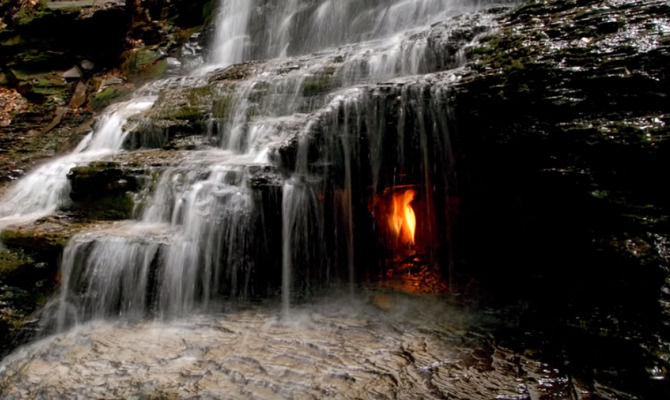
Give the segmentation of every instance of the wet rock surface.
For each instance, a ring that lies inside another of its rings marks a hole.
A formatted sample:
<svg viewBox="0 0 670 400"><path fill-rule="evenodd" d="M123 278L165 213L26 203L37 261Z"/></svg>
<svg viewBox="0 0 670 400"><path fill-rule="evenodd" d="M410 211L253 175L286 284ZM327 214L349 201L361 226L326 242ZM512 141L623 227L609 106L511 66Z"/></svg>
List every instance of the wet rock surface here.
<svg viewBox="0 0 670 400"><path fill-rule="evenodd" d="M470 222L474 229L484 228L498 250L519 251L519 247L503 240L502 231L511 230L522 239L525 254L547 254L550 247L559 245L572 250L564 253L585 255L590 250L619 255L635 263L640 262L650 268L647 273L667 263L662 250L641 237L664 237L667 226L667 196L657 183L667 179L667 114L670 104L663 92L667 91L668 81L664 66L668 59L668 22L666 2L609 2L588 1L570 5L551 2L538 2L522 7L504 20L501 31L482 46L473 49L472 72L466 73L454 87L453 103L461 168L464 174L460 188L464 194L469 193L467 208L486 213ZM524 229L543 234L541 244L522 233ZM612 275L601 269L593 277ZM643 269L630 274L645 276ZM502 230L485 229L498 225ZM571 264L565 258L558 263Z"/></svg>
<svg viewBox="0 0 670 400"><path fill-rule="evenodd" d="M643 376L643 365L657 364L657 371L668 371L667 251L668 213L666 192L658 183L668 180L668 79L669 35L668 3L663 1L585 1L571 2L537 1L525 5L501 20L500 31L469 51L473 61L453 89L452 106L461 200L463 252L460 257L467 262L460 270L480 280L497 301L521 301L529 306L520 326L544 331L557 343L563 343L569 354L580 354L596 366L594 372L581 371L645 398L664 398L669 393L667 385ZM599 355L621 351L622 355L597 362ZM637 371L626 366L638 363Z"/></svg>
<svg viewBox="0 0 670 400"><path fill-rule="evenodd" d="M23 290L22 271L37 265L23 249L58 258L65 242L78 233L91 243L106 235L124 237L123 227L97 232L97 220L135 217L162 172L173 171L174 194L188 179L204 181L212 172L203 167L219 157L236 185L246 175L255 205L268 214L253 229L267 235L248 245L262 262L252 271L266 279L250 284L258 296L273 295L280 284L281 249L260 242L281 234L281 189L290 173L307 162L302 189L317 175L332 186L320 186L319 208L338 209L329 196L347 200L344 181L358 190L352 202L359 208L357 238L376 244L365 198L373 185L404 184L426 171L410 166L398 183L393 168L403 156L419 159L420 137L447 132L449 147L431 146L433 153L454 152L449 164L434 164L439 196L450 197L442 216L455 226L434 228L444 236L453 234L450 250L440 249L442 260L454 261L456 270L438 270L451 278L448 292L493 307L508 323L461 333L461 321L441 321L437 315L406 320L417 309L401 307L406 319L378 318L379 311L394 313L399 301L385 295L374 299L375 310L352 315L329 311L298 310L295 323L278 322L275 310L260 309L166 323L129 325L94 323L24 348L0 365L0 392L12 399L77 393L83 397L300 397L458 398L545 399L666 398L668 394L670 293L667 195L663 185L668 177L668 64L670 24L667 1L531 1L507 16L498 7L481 14L461 16L417 34L426 40L429 57L415 72L423 75L393 78L407 66L399 64L376 82L364 82L375 56L389 50L370 43L340 47L312 55L240 64L210 73L205 80L165 84L153 108L130 118L124 152L70 171L72 224L51 216L28 226L7 228L2 239L11 247L0 262L8 266L0 281L14 286L4 291L25 304L37 290ZM21 113L14 120L11 141L0 135L0 147L13 148L4 177L15 180L23 166L13 154L33 153L35 140L47 141L52 152L74 144L91 117L73 83L63 82L87 74L82 61L71 74L33 83L48 108L60 102L72 107L63 114ZM172 45L156 41L171 28L154 20L164 1L136 4L144 9L133 25L143 42L121 55L123 73L100 77L89 103L96 110L127 94L132 85L169 72L167 56ZM241 114L248 129L283 132L267 157L278 166L205 149L214 145L246 151L251 144L225 136ZM437 293L447 291L446 284L424 265L409 264L387 274L390 289L434 279ZM378 175L366 171L375 136L404 130L410 153L397 154L393 138L383 148ZM316 259L295 269L307 283L294 289L313 293L328 277L319 276ZM307 228L307 249L341 245L343 236L317 236ZM34 310L34 305L0 320L0 337ZM343 137L352 138L354 174L344 167ZM381 274L372 265L361 280L377 280ZM470 60L465 67L441 73L464 59ZM445 298L425 300L438 308ZM499 28L472 43L497 23ZM26 131L35 124L51 129ZM13 146L26 136L26 148ZM365 252L382 252L371 245ZM368 265L361 254L357 264Z"/></svg>
<svg viewBox="0 0 670 400"><path fill-rule="evenodd" d="M49 158L72 151L85 135L94 128L96 115L113 102L126 99L138 84L161 75L179 72L183 65L175 60L190 57L203 43L197 34L203 23L212 21L213 1L153 1L149 2L80 0L43 2L31 0L0 1L0 126L0 193L5 193L9 186ZM110 173L98 168L98 177L88 173L87 179L73 179L80 189L68 211L28 224L3 228L5 245L0 261L0 352L4 353L32 336L31 315L52 293L58 279L57 272L63 247L73 235L86 227L92 229L91 219L115 219L129 217L133 210L132 190L140 191L140 185L123 185L123 177L111 180ZM139 166L123 169L135 179ZM87 185L92 182L102 193L94 193ZM190 41L187 54L182 54L182 45ZM167 61L171 56L173 65L170 70Z"/></svg>
<svg viewBox="0 0 670 400"><path fill-rule="evenodd" d="M187 397L245 399L295 398L358 398L465 399L598 398L615 394L605 388L584 387L554 366L543 362L530 354L521 354L499 345L482 327L493 322L495 317L469 312L430 300L391 295L392 307L384 313L360 300L331 298L320 304L296 308L287 319L280 319L275 308L259 307L163 323L115 324L96 322L79 327L68 333L48 338L20 350L0 364L0 392L7 399L46 396L80 396L88 398L120 397L125 398L183 398Z"/></svg>
<svg viewBox="0 0 670 400"><path fill-rule="evenodd" d="M86 220L75 216L62 213L43 218L36 221L23 224L19 223L5 227L1 235L3 244L10 248L23 249L37 255L43 261L49 262L54 272L59 260L60 254L70 239L76 234L82 231L91 229L104 223L96 221Z"/></svg>

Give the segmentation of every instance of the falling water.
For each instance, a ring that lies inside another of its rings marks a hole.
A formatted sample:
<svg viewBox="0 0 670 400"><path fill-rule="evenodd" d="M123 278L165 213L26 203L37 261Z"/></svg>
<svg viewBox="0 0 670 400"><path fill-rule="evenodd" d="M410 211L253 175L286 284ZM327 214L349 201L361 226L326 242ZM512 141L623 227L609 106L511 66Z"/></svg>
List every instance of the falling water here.
<svg viewBox="0 0 670 400"><path fill-rule="evenodd" d="M227 0L220 3L217 19L215 38L215 45L212 52L212 63L221 66L230 65L242 61L248 48L249 37L248 36L248 24L251 12L254 7L255 0Z"/></svg>
<svg viewBox="0 0 670 400"><path fill-rule="evenodd" d="M129 117L151 107L156 97L136 97L128 102L116 104L108 109L98 121L94 130L85 137L72 153L62 157L48 162L38 168L9 189L0 202L0 228L14 222L33 220L49 214L66 205L69 201L69 183L67 179L67 173L74 167L80 164L92 161L120 150L125 138L125 132L123 126Z"/></svg>
<svg viewBox="0 0 670 400"><path fill-rule="evenodd" d="M138 346L134 353L161 353L151 347L166 343L180 363L192 363L204 347L218 349L229 327L202 323L196 313L215 313L245 300L264 298L281 299L281 306L269 311L284 317L280 326L261 312L229 320L231 329L241 328L240 343L265 351L267 340L282 349L287 345L269 336L314 329L313 338L296 342L316 355L321 344L353 339L330 334L344 326L365 333L360 346L374 348L389 335L378 333L378 310L357 302L357 283L380 277L388 250L381 248L374 200L396 186L412 186L418 200L412 205L422 228L416 236L428 263L448 265L445 250L432 244L445 243L450 223L446 200L452 180L447 103L450 83L463 59L464 49L494 25L495 14L481 11L497 1L451 0L220 0L209 62L188 76L158 80L140 89L132 100L109 107L100 117L95 128L71 154L44 164L14 186L0 202L0 226L49 215L68 205L70 190L67 175L72 168L96 160L140 154L170 142L170 132L151 125L171 98L197 88L206 94L202 138L195 147L158 150L175 158L148 167L148 185L136 195L138 205L131 220L104 224L75 235L63 251L59 292L38 315L44 332L59 332L90 320L104 320L57 335L111 335L106 345L128 340ZM301 312L302 300L342 286L348 289L347 301L333 306L313 323L305 315L325 312L319 308ZM0 367L4 382L11 382L16 363L35 358L54 345L48 339L10 357ZM358 351L343 353L347 367L389 353L383 364L406 361L385 350L359 356ZM331 372L333 382L374 382L358 385L376 391L378 385L365 374L351 378L341 365ZM393 327L393 339L384 345L406 348L414 338ZM194 347L173 352L172 347L186 344L184 337L202 341ZM417 359L417 369L432 375L431 362ZM345 304L366 312L359 323ZM118 320L138 322L126 330L112 325ZM404 351L431 360L430 351ZM444 346L436 348L442 359L451 350ZM448 315L442 309L424 320L436 322L434 315ZM264 335L256 344L247 337L258 333ZM269 350L292 358L293 350L281 351ZM157 133L161 140L142 140ZM336 353L328 343L324 354ZM301 391L300 383L286 389Z"/></svg>
<svg viewBox="0 0 670 400"><path fill-rule="evenodd" d="M97 225L74 236L63 251L59 292L38 315L45 333L58 333L17 350L0 363L0 391L11 398L63 396L138 398L151 397L290 398L308 395L314 398L563 398L577 395L581 385L546 362L534 359L531 339L519 354L490 338L491 315L460 312L435 299L371 290L358 284L382 280L393 263L416 259L452 277L450 201L455 180L450 132L454 122L449 113L452 83L460 78L468 47L494 26L503 0L220 0L208 62L187 76L158 80L139 90L132 100L109 107L99 118L95 128L72 153L42 165L11 188L0 202L0 228L58 212L70 204L69 170L96 160L127 160L154 151L161 162L144 166L147 178L131 219ZM178 125L174 132L160 126L162 109L172 98L206 88L197 133ZM402 193L401 207L410 208L413 222L394 221L391 228L379 221L391 221L379 199ZM388 245L384 235L389 228L403 233L401 246ZM199 136L186 146L177 145L170 135ZM162 136L159 141L128 139L132 134ZM403 223L418 229L408 236ZM248 300L272 299L259 305Z"/></svg>
<svg viewBox="0 0 670 400"><path fill-rule="evenodd" d="M100 118L96 127L70 155L43 165L12 188L0 207L0 215L9 220L47 215L69 203L67 173L72 167L121 152L127 133L124 128L130 117L156 107L175 89L208 86L213 94L207 132L218 148L202 148L184 155L181 162L163 169L133 220L75 236L63 253L61 294L51 302L45 325L63 328L77 321L122 316L136 319L148 314L164 318L174 318L198 309L208 309L222 300L245 299L262 293L269 294L278 281L285 315L294 296L314 294L322 287L345 282L352 292L361 272L356 267L371 249L356 250L362 213L367 213L366 199L413 176L423 185L426 209L422 215L437 216L433 199L443 197L436 187L447 187L448 127L442 114L446 79L412 78L416 74L432 74L459 66L461 49L492 25L494 16L474 11L496 2L456 0L377 0L364 3L356 0L292 0L288 1L222 0L217 15L216 31L208 65L188 79L174 78L155 82L140 90L133 100L110 107Z"/></svg>

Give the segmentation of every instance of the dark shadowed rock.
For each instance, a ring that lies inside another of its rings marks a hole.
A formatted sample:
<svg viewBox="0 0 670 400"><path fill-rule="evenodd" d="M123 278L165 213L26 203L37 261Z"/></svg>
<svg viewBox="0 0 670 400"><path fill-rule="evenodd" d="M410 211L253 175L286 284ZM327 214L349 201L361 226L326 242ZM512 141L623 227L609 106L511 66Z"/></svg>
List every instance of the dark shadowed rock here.
<svg viewBox="0 0 670 400"><path fill-rule="evenodd" d="M555 332L570 354L588 354L616 352L633 345L631 337L656 343L655 335L667 335L668 310L666 302L668 259L664 251L670 219L669 196L660 183L670 180L670 149L668 121L670 84L666 65L670 62L669 5L666 1L591 2L531 1L501 20L502 28L469 51L469 71L451 88L454 138L463 223L459 235L464 240L462 273L476 277L498 301L521 301L530 304L523 324ZM596 371L597 379L617 387L621 381L607 372L608 367L627 377L627 389L653 399L669 391L664 383L652 383L619 360L643 358L649 363L664 363L654 358L667 359L667 352L658 348L641 354L604 361ZM617 320L616 326L602 333L608 318Z"/></svg>

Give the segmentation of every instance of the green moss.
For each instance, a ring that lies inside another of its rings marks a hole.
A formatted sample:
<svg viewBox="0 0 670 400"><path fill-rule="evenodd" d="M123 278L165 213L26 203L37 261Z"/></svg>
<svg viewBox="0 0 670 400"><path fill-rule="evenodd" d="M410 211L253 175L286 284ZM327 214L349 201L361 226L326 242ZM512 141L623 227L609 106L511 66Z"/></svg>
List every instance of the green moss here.
<svg viewBox="0 0 670 400"><path fill-rule="evenodd" d="M90 100L90 104L94 111L98 111L103 109L112 103L121 99L129 95L132 91L131 89L121 86L115 86L106 88L100 92L92 96Z"/></svg>
<svg viewBox="0 0 670 400"><path fill-rule="evenodd" d="M203 114L201 110L195 107L191 106L186 106L176 110L171 116L172 119L180 120L193 121L197 121L203 119Z"/></svg>
<svg viewBox="0 0 670 400"><path fill-rule="evenodd" d="M81 180L92 179L96 178L100 173L109 170L118 170L118 164L113 162L103 161L94 161L87 165L83 166L79 166L72 168L69 174L72 177L76 177L77 180Z"/></svg>
<svg viewBox="0 0 670 400"><path fill-rule="evenodd" d="M302 86L302 92L303 96L308 97L319 95L324 93L331 89L332 85L332 76L324 73L306 78Z"/></svg>
<svg viewBox="0 0 670 400"><path fill-rule="evenodd" d="M209 109L212 102L213 92L210 87L204 86L181 91L173 92L162 92L155 105L147 116L155 121L165 120L170 121L187 121L191 122L200 121L205 118L205 114Z"/></svg>
<svg viewBox="0 0 670 400"><path fill-rule="evenodd" d="M33 87L32 93L44 96L55 97L59 97L57 98L63 99L67 97L67 91L66 89L51 87L42 87L36 86L38 87Z"/></svg>
<svg viewBox="0 0 670 400"><path fill-rule="evenodd" d="M213 89L209 86L204 86L200 87L193 88L188 90L187 95L188 100L192 104L201 104L209 101L213 95Z"/></svg>
<svg viewBox="0 0 670 400"><path fill-rule="evenodd" d="M168 63L166 59L163 59L153 64L150 68L145 70L145 75L149 79L155 79L159 78L164 75L167 70Z"/></svg>
<svg viewBox="0 0 670 400"><path fill-rule="evenodd" d="M5 276L14 272L23 266L33 263L33 260L28 256L21 250L14 250L4 249L0 251L0 280Z"/></svg>
<svg viewBox="0 0 670 400"><path fill-rule="evenodd" d="M132 73L136 73L140 72L149 65L155 60L157 59L157 55L151 50L144 48L131 52L122 66L125 72L129 74Z"/></svg>
<svg viewBox="0 0 670 400"><path fill-rule="evenodd" d="M25 51L18 54L14 57L16 61L20 64L24 65L35 64L44 64L50 62L56 58L60 58L60 56L55 56L47 52L42 50L33 49L29 49Z"/></svg>
<svg viewBox="0 0 670 400"><path fill-rule="evenodd" d="M122 220L132 218L135 204L132 196L128 193L115 196L109 196L100 198L81 201L76 202L69 207L69 211L72 211L88 219L97 221L108 220Z"/></svg>
<svg viewBox="0 0 670 400"><path fill-rule="evenodd" d="M41 18L46 14L42 12L33 11L33 10L22 9L15 15L15 23L19 26L24 26L29 24L35 20Z"/></svg>
<svg viewBox="0 0 670 400"><path fill-rule="evenodd" d="M0 47L9 47L21 45L25 43L21 35L16 35L12 37L3 41L0 41Z"/></svg>
<svg viewBox="0 0 670 400"><path fill-rule="evenodd" d="M212 0L204 4L202 10L202 19L206 25L212 22L215 14L216 4L216 2Z"/></svg>
<svg viewBox="0 0 670 400"><path fill-rule="evenodd" d="M52 235L48 234L40 235L36 235L30 231L6 229L0 234L0 240L9 247L17 249L24 249L29 251L33 254L40 254L44 255L57 253L67 246L69 238L58 235Z"/></svg>
<svg viewBox="0 0 670 400"><path fill-rule="evenodd" d="M47 1L42 0L34 7L23 7L18 11L14 17L14 23L19 26L24 26L29 24L37 20L54 15L54 14L58 14L58 10L53 10L47 7Z"/></svg>
<svg viewBox="0 0 670 400"><path fill-rule="evenodd" d="M68 85L64 80L60 78L49 77L41 76L43 77L38 77L34 82L35 87L36 86L51 87L68 87Z"/></svg>
<svg viewBox="0 0 670 400"><path fill-rule="evenodd" d="M478 46L477 47L473 47L468 50L471 57L475 57L477 56L489 54L492 50L488 47Z"/></svg>
<svg viewBox="0 0 670 400"><path fill-rule="evenodd" d="M62 79L48 76L37 76L30 80L32 87L32 92L39 95L50 97L56 97L64 99L70 96L70 86L64 81Z"/></svg>
<svg viewBox="0 0 670 400"><path fill-rule="evenodd" d="M267 95L269 90L270 90L271 86L268 82L260 81L255 84L248 95L247 99L252 102L260 102Z"/></svg>
<svg viewBox="0 0 670 400"><path fill-rule="evenodd" d="M200 27L195 27L191 28L185 29L179 31L174 34L174 38L177 43L184 43L188 41L195 33L200 32L202 28Z"/></svg>
<svg viewBox="0 0 670 400"><path fill-rule="evenodd" d="M497 35L488 39L483 46L477 47L470 50L471 56L478 56L481 63L490 68L501 68L505 70L514 70L523 69L523 65L530 60L531 50L524 43L523 37L511 31L507 30Z"/></svg>
<svg viewBox="0 0 670 400"><path fill-rule="evenodd" d="M86 208L86 214L89 218L97 220L115 220L128 219L132 217L132 212L134 208L134 202L132 197L130 194L126 193L122 195L113 197L106 197L95 201L95 203Z"/></svg>
<svg viewBox="0 0 670 400"><path fill-rule="evenodd" d="M122 70L127 76L133 80L147 80L160 78L164 74L167 69L167 60L163 58L162 59L160 54L154 51L154 48L148 47L132 51L126 53L122 65Z"/></svg>
<svg viewBox="0 0 670 400"><path fill-rule="evenodd" d="M25 80L29 79L34 75L22 69L11 69L11 70L15 77L19 80Z"/></svg>
<svg viewBox="0 0 670 400"><path fill-rule="evenodd" d="M213 102L212 109L212 113L214 118L227 119L230 115L231 109L234 103L234 99L232 95L228 95L216 98Z"/></svg>

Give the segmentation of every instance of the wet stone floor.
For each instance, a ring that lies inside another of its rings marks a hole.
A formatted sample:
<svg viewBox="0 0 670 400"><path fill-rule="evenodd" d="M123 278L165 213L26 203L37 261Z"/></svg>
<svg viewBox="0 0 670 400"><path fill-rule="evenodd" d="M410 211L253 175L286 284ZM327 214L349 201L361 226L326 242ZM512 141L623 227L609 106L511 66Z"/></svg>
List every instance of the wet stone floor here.
<svg viewBox="0 0 670 400"><path fill-rule="evenodd" d="M497 345L492 335L485 333L492 316L449 306L442 301L385 295L362 299L328 299L317 304L296 307L284 318L277 306L255 306L213 315L196 315L173 321L128 323L98 321L83 325L16 350L0 363L0 395L3 399L68 398L141 399L176 398L230 399L591 399L590 393L554 366Z"/></svg>

